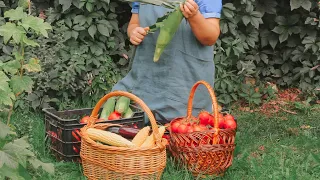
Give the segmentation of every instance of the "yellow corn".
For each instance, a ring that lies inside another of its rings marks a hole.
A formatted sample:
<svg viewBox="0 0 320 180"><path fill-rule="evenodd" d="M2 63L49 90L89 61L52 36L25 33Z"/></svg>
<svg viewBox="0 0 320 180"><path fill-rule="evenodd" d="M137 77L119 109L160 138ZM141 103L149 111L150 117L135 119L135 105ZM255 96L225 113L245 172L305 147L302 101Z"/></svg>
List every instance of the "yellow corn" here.
<svg viewBox="0 0 320 180"><path fill-rule="evenodd" d="M150 126L147 126L143 128L136 134L137 135L133 138L132 143L135 145L139 147L140 147L147 138L149 134L150 128Z"/></svg>
<svg viewBox="0 0 320 180"><path fill-rule="evenodd" d="M102 142L112 146L125 147L134 147L135 145L131 142L123 137L117 134L110 132L98 129L92 128L88 128L90 129L87 129L88 136L93 140Z"/></svg>
<svg viewBox="0 0 320 180"><path fill-rule="evenodd" d="M151 134L151 135L147 137L147 138L144 142L140 147L148 147L150 148L154 146L156 141L155 136L154 138L154 133ZM159 126L159 134L161 138L162 138L162 137L164 134L165 130L165 126L161 126L160 128Z"/></svg>

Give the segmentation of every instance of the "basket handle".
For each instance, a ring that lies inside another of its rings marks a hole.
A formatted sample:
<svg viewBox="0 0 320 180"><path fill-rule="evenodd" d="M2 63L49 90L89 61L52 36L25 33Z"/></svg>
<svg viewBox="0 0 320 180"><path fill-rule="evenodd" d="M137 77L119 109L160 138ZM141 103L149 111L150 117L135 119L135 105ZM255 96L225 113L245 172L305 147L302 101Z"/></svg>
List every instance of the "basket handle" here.
<svg viewBox="0 0 320 180"><path fill-rule="evenodd" d="M156 143L159 148L164 148L162 143L161 142L162 137L160 137L160 136L157 124L154 116L151 111L148 107L140 98L135 95L128 92L122 91L114 91L107 94L98 101L91 114L90 119L88 123L88 127L92 127L96 122L96 121L98 118L98 113L102 105L110 98L116 96L124 96L129 98L134 101L144 110L148 117L151 123L152 129L153 132L155 137Z"/></svg>
<svg viewBox="0 0 320 180"><path fill-rule="evenodd" d="M194 95L197 88L200 84L204 85L207 89L209 93L213 104L212 109L214 113L214 127L217 131L218 129L219 124L218 117L218 113L219 113L218 109L218 105L217 101L216 96L212 88L209 83L206 82L202 80L196 82L193 86L190 93L188 102L187 111L187 119L190 119L192 116L192 111Z"/></svg>

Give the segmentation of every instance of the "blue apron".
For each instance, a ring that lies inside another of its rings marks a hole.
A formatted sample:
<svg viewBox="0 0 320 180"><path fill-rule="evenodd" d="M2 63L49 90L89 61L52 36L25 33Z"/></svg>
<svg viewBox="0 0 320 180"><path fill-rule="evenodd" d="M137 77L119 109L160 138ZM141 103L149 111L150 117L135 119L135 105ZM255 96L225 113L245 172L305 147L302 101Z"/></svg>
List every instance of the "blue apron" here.
<svg viewBox="0 0 320 180"><path fill-rule="evenodd" d="M112 91L119 90L128 91L136 95L144 101L151 110L155 110L165 118L170 121L174 118L186 115L187 104L191 88L198 80L204 80L214 86L214 75L215 69L213 59L213 46L203 46L195 37L188 22L184 19L181 24L177 32L170 43L165 49L158 62L153 62L153 57L159 31L147 35L141 44L137 46L131 69L128 74L113 87ZM140 4L139 13L140 27L146 27L155 23L158 17L162 16L170 10L163 7L144 4ZM199 86L193 101L193 114L196 115L201 109L205 109L212 113L212 103L208 93L204 86ZM160 117L156 116L157 122L166 123Z"/></svg>

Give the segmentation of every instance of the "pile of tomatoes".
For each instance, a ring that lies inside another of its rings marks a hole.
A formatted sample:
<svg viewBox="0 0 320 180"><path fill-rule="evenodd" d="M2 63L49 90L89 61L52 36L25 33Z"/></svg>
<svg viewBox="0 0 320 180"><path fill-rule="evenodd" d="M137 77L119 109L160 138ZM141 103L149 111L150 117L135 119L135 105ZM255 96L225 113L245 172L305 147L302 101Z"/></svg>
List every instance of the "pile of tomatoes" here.
<svg viewBox="0 0 320 180"><path fill-rule="evenodd" d="M196 117L190 120L182 119L182 118L177 120L172 123L170 128L173 133L179 133L183 134L186 133L190 133L198 131L202 131L213 130L214 124L214 115L206 111L201 111L198 115L198 117ZM218 116L219 124L219 128L222 129L231 129L235 130L237 128L237 124L235 118L230 114L225 114L219 113Z"/></svg>

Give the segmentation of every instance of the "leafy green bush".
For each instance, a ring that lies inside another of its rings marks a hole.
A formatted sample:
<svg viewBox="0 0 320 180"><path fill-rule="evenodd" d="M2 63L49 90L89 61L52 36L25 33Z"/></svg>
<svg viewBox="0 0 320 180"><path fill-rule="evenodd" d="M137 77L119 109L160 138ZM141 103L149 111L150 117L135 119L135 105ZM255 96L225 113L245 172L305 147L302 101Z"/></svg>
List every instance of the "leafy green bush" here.
<svg viewBox="0 0 320 180"><path fill-rule="evenodd" d="M225 0L221 20L221 34L220 39L216 45L216 54L215 59L217 66L217 78L215 88L219 95L220 102L227 104L239 98L239 94L242 90L240 84L245 82L245 77L251 77L257 80L268 81L273 82L282 87L287 87L296 86L306 92L317 93L320 86L320 45L319 30L320 26L319 21L319 9L317 2L309 0L271 0L267 1L259 0ZM261 103L256 100L256 104Z"/></svg>
<svg viewBox="0 0 320 180"><path fill-rule="evenodd" d="M126 25L129 20L130 14L127 13L130 8L127 4L122 4L117 2L101 1L90 1L86 2L78 0L79 1L54 1L55 5L54 9L51 8L46 11L47 19L54 27L49 40L41 39L37 39L42 49L35 51L30 51L30 55L35 54L43 59L42 64L45 70L35 77L36 84L35 91L26 98L30 102L33 108L44 107L56 104L58 108L65 109L80 103L89 106L93 106L97 100L107 93L118 80L128 72L128 57L131 51L126 35Z"/></svg>
<svg viewBox="0 0 320 180"><path fill-rule="evenodd" d="M310 0L271 0L267 1L259 0L223 0L223 8L221 20L221 35L215 46L215 54L216 74L215 89L221 104L229 104L236 100L243 99L250 104L260 104L264 96L271 93L265 85L266 81L276 84L281 87L298 87L305 92L315 95L319 95L320 81L320 66L319 9L318 2ZM127 41L126 26L131 15L129 5L118 1L100 0L83 1L79 0L38 0L33 3L40 11L44 4L48 4L52 7L46 10L47 21L52 24L53 30L49 35L49 39L38 38L37 42L40 46L38 50L26 49L26 56L35 56L40 59L43 70L33 78L34 83L33 93L23 98L34 108L45 107L49 105L53 105L62 109L70 108L80 104L87 106L93 106L97 100L109 91L113 85L127 73L129 68L130 54L133 49ZM255 79L255 84L247 85L247 78ZM17 104L21 107L29 104L21 101ZM11 57L2 54L1 60ZM2 48L4 52L7 48Z"/></svg>

